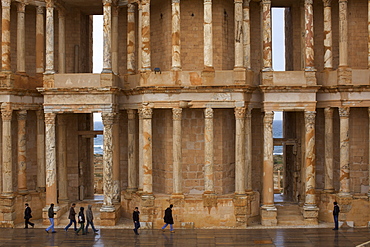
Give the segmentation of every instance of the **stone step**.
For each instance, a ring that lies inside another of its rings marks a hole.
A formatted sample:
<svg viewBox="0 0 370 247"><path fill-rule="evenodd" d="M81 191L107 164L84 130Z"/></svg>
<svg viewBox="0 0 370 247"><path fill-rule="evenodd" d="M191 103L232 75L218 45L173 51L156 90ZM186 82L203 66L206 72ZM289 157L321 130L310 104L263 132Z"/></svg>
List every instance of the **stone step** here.
<svg viewBox="0 0 370 247"><path fill-rule="evenodd" d="M287 204L282 203L276 205L277 211L277 221L278 225L292 226L293 225L303 225L305 224L303 215L302 214L300 207L296 204L286 203Z"/></svg>

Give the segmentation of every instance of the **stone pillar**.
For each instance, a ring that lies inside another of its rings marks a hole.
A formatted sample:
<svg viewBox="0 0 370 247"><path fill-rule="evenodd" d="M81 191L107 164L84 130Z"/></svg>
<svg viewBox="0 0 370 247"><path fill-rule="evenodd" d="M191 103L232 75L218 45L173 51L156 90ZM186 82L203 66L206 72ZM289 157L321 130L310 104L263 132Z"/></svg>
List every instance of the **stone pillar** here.
<svg viewBox="0 0 370 247"><path fill-rule="evenodd" d="M68 201L68 192L67 165L67 130L66 121L63 115L59 115L58 118L58 124L57 128L58 132L57 147L57 153L58 175L58 187L59 201L64 201L64 202Z"/></svg>
<svg viewBox="0 0 370 247"><path fill-rule="evenodd" d="M20 73L25 73L25 22L25 8L26 4L22 2L17 2L17 53L17 72Z"/></svg>
<svg viewBox="0 0 370 247"><path fill-rule="evenodd" d="M347 0L339 0L339 67L347 67L348 65L348 22L347 15L348 17L347 8Z"/></svg>
<svg viewBox="0 0 370 247"><path fill-rule="evenodd" d="M118 34L119 30L118 24L119 6L118 7L117 5L113 7L112 12L112 56L112 70L114 74L118 74Z"/></svg>
<svg viewBox="0 0 370 247"><path fill-rule="evenodd" d="M2 124L3 129L2 133L3 142L2 140L3 148L2 146L3 154L2 152L3 160L2 168L3 186L3 194L13 194L13 170L12 147L12 125L11 121L13 112L11 104L6 103L2 103L1 107L2 119L3 123Z"/></svg>
<svg viewBox="0 0 370 247"><path fill-rule="evenodd" d="M65 49L66 49L65 29L65 23L66 19L65 18L65 14L63 10L59 10L58 12L59 22L59 29L58 27L59 35L59 40L58 44L59 48L58 55L59 61L58 65L59 67L58 72L61 74L65 73L65 69L66 53Z"/></svg>
<svg viewBox="0 0 370 247"><path fill-rule="evenodd" d="M138 189L139 191L143 191L143 176L144 172L143 167L143 151L144 147L143 140L143 110L142 108L138 110L139 116L139 140L138 138L139 144L139 182Z"/></svg>
<svg viewBox="0 0 370 247"><path fill-rule="evenodd" d="M112 52L111 48L112 44L112 20L111 22L112 9L111 11L112 0L103 0L103 44L104 48L103 53L103 69L102 73L111 73L112 71L112 56L111 52Z"/></svg>
<svg viewBox="0 0 370 247"><path fill-rule="evenodd" d="M314 64L314 40L313 19L313 0L305 0L305 70L308 71L315 71Z"/></svg>
<svg viewBox="0 0 370 247"><path fill-rule="evenodd" d="M368 159L369 159L368 163L369 163L368 167L369 175L369 179L368 177L369 182L368 197L370 197L370 107L368 108L369 122L369 155Z"/></svg>
<svg viewBox="0 0 370 247"><path fill-rule="evenodd" d="M37 113L37 190L43 192L45 191L46 182L45 179L45 132L44 115L43 110L39 110L35 113Z"/></svg>
<svg viewBox="0 0 370 247"><path fill-rule="evenodd" d="M54 0L46 0L46 64L45 73L48 74L54 74Z"/></svg>
<svg viewBox="0 0 370 247"><path fill-rule="evenodd" d="M181 52L180 25L181 21L180 14L180 0L172 0L172 70L181 70Z"/></svg>
<svg viewBox="0 0 370 247"><path fill-rule="evenodd" d="M137 175L136 154L136 140L135 136L136 131L135 112L136 111L132 109L128 109L127 111L128 117L128 186L127 190L130 191L136 191L138 188L137 179Z"/></svg>
<svg viewBox="0 0 370 247"><path fill-rule="evenodd" d="M325 186L324 190L327 192L332 193L334 192L333 177L333 108L328 107L324 109L325 117Z"/></svg>
<svg viewBox="0 0 370 247"><path fill-rule="evenodd" d="M114 113L110 112L102 112L102 118L104 127L103 132L103 138L104 142L103 151L103 180L104 202L101 211L106 211L111 212L115 210L113 203L113 129Z"/></svg>
<svg viewBox="0 0 370 247"><path fill-rule="evenodd" d="M345 196L350 194L350 190L349 185L350 181L349 152L349 120L350 108L348 107L340 107L339 109L340 123L340 193L338 194Z"/></svg>
<svg viewBox="0 0 370 247"><path fill-rule="evenodd" d="M214 70L213 63L213 38L212 9L212 0L204 0L204 70L208 70L212 71Z"/></svg>
<svg viewBox="0 0 370 247"><path fill-rule="evenodd" d="M135 64L136 63L135 58L135 51L136 43L135 34L135 5L130 3L127 6L127 73L130 74L135 74L136 67Z"/></svg>
<svg viewBox="0 0 370 247"><path fill-rule="evenodd" d="M246 191L248 192L252 192L252 141L252 117L252 108L248 108L246 109L245 122L245 154L246 180Z"/></svg>
<svg viewBox="0 0 370 247"><path fill-rule="evenodd" d="M182 122L182 108L174 108L172 109L173 115L173 195L181 195L183 194L182 187L182 136L181 132L182 130L181 126Z"/></svg>
<svg viewBox="0 0 370 247"><path fill-rule="evenodd" d="M142 12L141 13L141 40L142 44L141 49L141 70L144 71L150 71L151 69L151 57L150 36L150 0L142 0L141 3Z"/></svg>
<svg viewBox="0 0 370 247"><path fill-rule="evenodd" d="M44 71L44 52L45 46L44 41L45 37L44 24L44 7L40 6L37 6L36 11L36 73L43 73Z"/></svg>
<svg viewBox="0 0 370 247"><path fill-rule="evenodd" d="M119 113L114 115L113 126L113 137L112 135L113 141L113 198L115 202L119 202L120 200L121 187L120 184L120 128L119 123L120 115Z"/></svg>
<svg viewBox="0 0 370 247"><path fill-rule="evenodd" d="M331 1L333 0L323 0L324 8L324 69L332 69L333 67L332 43L332 34L331 13Z"/></svg>
<svg viewBox="0 0 370 247"><path fill-rule="evenodd" d="M27 153L26 128L27 112L26 110L22 110L17 112L18 122L18 192L22 194L27 192Z"/></svg>
<svg viewBox="0 0 370 247"><path fill-rule="evenodd" d="M272 37L271 16L271 0L262 0L261 4L262 6L262 21L263 43L263 71L271 71L272 69Z"/></svg>
<svg viewBox="0 0 370 247"><path fill-rule="evenodd" d="M142 118L143 116L142 125L142 134L143 154L142 158L143 160L143 193L149 195L147 194L152 194L152 159L152 118L153 110L152 108L148 108L144 107L146 108L142 108Z"/></svg>
<svg viewBox="0 0 370 247"><path fill-rule="evenodd" d="M236 124L235 137L235 194L241 195L245 193L245 188L246 182L245 177L246 173L245 164L245 142L244 138L245 136L244 132L245 122L245 107L236 107L234 111L235 115Z"/></svg>
<svg viewBox="0 0 370 247"><path fill-rule="evenodd" d="M316 112L309 111L305 111L305 174L306 178L305 187L305 207L316 207L315 194L315 120Z"/></svg>
<svg viewBox="0 0 370 247"><path fill-rule="evenodd" d="M243 17L243 0L235 0L234 3L234 24L235 34L234 32L235 38L235 48L234 69L237 69L244 68L244 57L243 53L244 49L243 44L244 39L243 36L243 26L244 22Z"/></svg>
<svg viewBox="0 0 370 247"><path fill-rule="evenodd" d="M140 0L138 3L138 35L137 39L138 43L138 70L141 71L142 71L142 48L143 44L142 35L142 5Z"/></svg>
<svg viewBox="0 0 370 247"><path fill-rule="evenodd" d="M368 68L370 68L370 0L368 0Z"/></svg>
<svg viewBox="0 0 370 247"><path fill-rule="evenodd" d="M204 132L205 138L204 143L205 141L205 160L204 173L205 194L213 194L214 192L214 153L213 144L214 146L213 137L214 133L213 132L213 109L211 108L207 108L204 110L205 118L205 127Z"/></svg>
<svg viewBox="0 0 370 247"><path fill-rule="evenodd" d="M251 70L251 45L250 38L251 34L250 29L250 10L249 3L250 5L250 0L244 0L243 7L243 36L244 62L244 66L247 70Z"/></svg>
<svg viewBox="0 0 370 247"><path fill-rule="evenodd" d="M11 51L10 40L11 36L10 29L10 10L11 0L1 0L2 4L2 29L1 27L2 33L2 71L9 72L11 71Z"/></svg>
<svg viewBox="0 0 370 247"><path fill-rule="evenodd" d="M45 123L46 127L45 136L45 145L46 153L45 151L46 159L46 207L52 203L57 204L57 176L56 169L57 171L56 160L56 127L55 123L56 115L55 113L45 113Z"/></svg>

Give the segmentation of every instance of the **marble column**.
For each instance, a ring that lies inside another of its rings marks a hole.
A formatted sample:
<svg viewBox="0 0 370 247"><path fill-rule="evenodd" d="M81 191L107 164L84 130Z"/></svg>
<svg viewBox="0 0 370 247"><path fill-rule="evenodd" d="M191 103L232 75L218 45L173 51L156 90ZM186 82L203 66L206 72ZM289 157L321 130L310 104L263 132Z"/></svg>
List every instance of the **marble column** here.
<svg viewBox="0 0 370 247"><path fill-rule="evenodd" d="M213 110L212 108L207 108L204 110L205 118L204 140L205 144L205 157L204 176L205 182L204 180L205 192L203 193L209 194L213 194L214 192L214 151L213 147L214 143L213 122L214 115Z"/></svg>
<svg viewBox="0 0 370 247"><path fill-rule="evenodd" d="M54 74L54 0L46 0L46 62L45 73L48 74Z"/></svg>
<svg viewBox="0 0 370 247"><path fill-rule="evenodd" d="M213 71L214 70L213 63L213 33L212 12L212 0L204 0L204 70L209 70Z"/></svg>
<svg viewBox="0 0 370 247"><path fill-rule="evenodd" d="M332 69L333 67L332 43L332 30L331 17L332 13L331 12L331 1L333 0L323 0L324 8L324 69Z"/></svg>
<svg viewBox="0 0 370 247"><path fill-rule="evenodd" d="M262 56L263 62L263 71L271 71L272 69L272 36L271 15L271 0L262 0L261 4L262 6L262 26L263 42L262 40L263 46L263 58Z"/></svg>
<svg viewBox="0 0 370 247"><path fill-rule="evenodd" d="M45 190L46 185L45 176L45 132L44 115L43 110L39 110L36 112L37 116L37 141L36 139L37 145L37 190L40 191L44 192Z"/></svg>
<svg viewBox="0 0 370 247"><path fill-rule="evenodd" d="M2 137L3 139L2 143L3 145L2 149L3 153L2 152L3 160L2 168L3 188L3 194L11 194L14 192L13 187L13 170L12 147L12 121L11 123L13 111L11 104L6 103L2 103L1 107L2 119L3 123L2 124L3 133Z"/></svg>
<svg viewBox="0 0 370 247"><path fill-rule="evenodd" d="M63 10L59 10L58 12L59 22L58 21L59 27L58 29L59 33L59 40L58 45L59 49L58 54L59 61L58 66L58 72L61 74L65 73L66 53L66 46L65 27L65 21L66 23L65 13Z"/></svg>
<svg viewBox="0 0 370 247"><path fill-rule="evenodd" d="M305 9L305 70L308 71L313 71L315 70L314 65L314 44L313 15L313 0L305 0L305 5L304 3Z"/></svg>
<svg viewBox="0 0 370 247"><path fill-rule="evenodd" d="M58 115L57 128L58 132L57 147L57 153L58 175L58 187L59 201L68 201L68 190L67 167L67 124L64 115Z"/></svg>
<svg viewBox="0 0 370 247"><path fill-rule="evenodd" d="M139 145L139 153L138 151L139 157L139 180L138 189L139 191L143 191L143 176L144 172L143 167L143 151L144 147L143 140L143 108L139 109L138 108L139 118L139 139L138 137Z"/></svg>
<svg viewBox="0 0 370 247"><path fill-rule="evenodd" d="M271 111L265 112L263 121L264 125L264 144L263 167L263 188L262 203L264 207L270 207L274 206L274 195L273 172L273 133L272 126L274 115L275 114Z"/></svg>
<svg viewBox="0 0 370 247"><path fill-rule="evenodd" d="M250 28L251 30L250 23L250 0L244 0L243 7L243 39L244 59L244 66L247 70L251 70L251 43L250 39L251 33Z"/></svg>
<svg viewBox="0 0 370 247"><path fill-rule="evenodd" d="M370 0L368 0L368 68L370 68ZM369 185L369 189L370 191L370 187Z"/></svg>
<svg viewBox="0 0 370 247"><path fill-rule="evenodd" d="M40 6L37 6L36 11L36 73L44 73L44 53L45 45L44 38L45 40L44 21L44 7Z"/></svg>
<svg viewBox="0 0 370 247"><path fill-rule="evenodd" d="M127 190L130 191L136 191L138 188L137 178L137 174L136 155L137 150L136 149L136 131L135 110L131 109L127 109L128 119L128 186Z"/></svg>
<svg viewBox="0 0 370 247"><path fill-rule="evenodd" d="M10 24L10 10L11 0L1 0L2 4L2 26L1 31L2 29L2 47L1 45L2 51L2 71L9 72L11 71L11 48L10 41L11 43Z"/></svg>
<svg viewBox="0 0 370 247"><path fill-rule="evenodd" d="M112 49L112 17L111 19L112 13L112 0L103 0L103 48L104 46L103 53L103 69L102 73L111 73L112 71L112 53L111 55Z"/></svg>
<svg viewBox="0 0 370 247"><path fill-rule="evenodd" d="M350 178L349 155L349 120L350 108L348 107L340 107L339 109L340 123L340 194L343 195L349 195L350 193L350 187L349 189L350 182Z"/></svg>
<svg viewBox="0 0 370 247"><path fill-rule="evenodd" d="M130 3L127 6L127 73L130 74L135 74L136 68L135 51L136 43L135 34L136 36L135 29L135 5Z"/></svg>
<svg viewBox="0 0 370 247"><path fill-rule="evenodd" d="M143 193L146 194L152 194L153 192L152 187L153 189L152 180L153 182L152 175L152 120L153 110L152 108L148 108L144 107L146 108L142 108L142 115L143 119L142 128L142 133L143 155L142 157L143 161Z"/></svg>
<svg viewBox="0 0 370 247"><path fill-rule="evenodd" d="M246 180L246 191L250 193L253 189L252 188L252 108L248 108L246 109L245 122L245 154Z"/></svg>
<svg viewBox="0 0 370 247"><path fill-rule="evenodd" d="M182 130L181 126L182 122L182 108L174 108L172 109L173 117L173 194L176 195L181 195L183 194L182 187Z"/></svg>
<svg viewBox="0 0 370 247"><path fill-rule="evenodd" d="M243 0L235 0L234 3L234 25L235 33L234 31L235 38L235 42L234 46L235 52L234 65L234 69L243 68L244 68L244 64L243 63L245 58L243 53L244 51L243 40L244 42L243 33L243 27L244 23L243 16Z"/></svg>
<svg viewBox="0 0 370 247"><path fill-rule="evenodd" d="M368 144L369 151L368 164L369 162L368 168L369 176L368 180L369 182L368 197L370 197L370 107L368 108L369 122L369 145Z"/></svg>
<svg viewBox="0 0 370 247"><path fill-rule="evenodd" d="M181 47L180 30L181 24L180 26L181 21L180 14L180 0L172 0L172 70L181 70Z"/></svg>
<svg viewBox="0 0 370 247"><path fill-rule="evenodd" d="M315 160L316 162L315 153L315 120L316 112L312 111L305 111L305 150L305 174L306 178L305 187L305 207L316 207L315 195Z"/></svg>
<svg viewBox="0 0 370 247"><path fill-rule="evenodd" d="M348 65L348 21L347 4L348 0L339 0L339 67L347 67Z"/></svg>
<svg viewBox="0 0 370 247"><path fill-rule="evenodd" d="M113 198L113 131L114 113L110 112L102 112L102 118L104 127L103 128L103 139L104 143L103 150L103 184L104 200L103 205L101 209L103 211L114 211Z"/></svg>
<svg viewBox="0 0 370 247"><path fill-rule="evenodd" d="M45 144L46 166L46 205L50 205L52 203L57 204L57 177L56 154L56 113L45 113L45 125L46 129L45 134Z"/></svg>
<svg viewBox="0 0 370 247"><path fill-rule="evenodd" d="M26 4L22 2L17 2L17 53L17 72L20 73L25 73L25 63L26 65L25 58L25 10Z"/></svg>
<svg viewBox="0 0 370 247"><path fill-rule="evenodd" d="M113 141L113 198L115 202L119 202L120 198L121 191L120 180L120 128L119 124L120 114L118 113L114 115L113 126L113 137L112 135Z"/></svg>
<svg viewBox="0 0 370 247"><path fill-rule="evenodd" d="M27 146L26 129L27 111L25 110L21 110L17 112L18 128L18 192L21 193L26 193L27 191Z"/></svg>
<svg viewBox="0 0 370 247"><path fill-rule="evenodd" d="M111 42L112 48L112 70L114 74L118 74L118 34L119 30L118 21L119 10L119 6L115 5L117 6L113 6L112 11L112 44Z"/></svg>
<svg viewBox="0 0 370 247"><path fill-rule="evenodd" d="M334 192L333 175L333 137L334 139L333 130L333 108L328 107L324 109L325 119L325 185L324 190L327 192L332 193Z"/></svg>
<svg viewBox="0 0 370 247"><path fill-rule="evenodd" d="M142 8L141 15L141 45L141 70L144 71L150 71L151 69L151 54L150 33L150 0L142 0L141 3L141 10Z"/></svg>
<svg viewBox="0 0 370 247"><path fill-rule="evenodd" d="M142 48L143 44L142 35L142 24L143 26L142 17L142 5L140 1L138 3L138 32L137 36L138 46L138 55L137 57L138 61L137 66L138 64L138 70L141 71L142 71Z"/></svg>
<svg viewBox="0 0 370 247"><path fill-rule="evenodd" d="M236 124L235 135L235 194L241 195L245 193L245 188L246 182L245 177L246 173L245 160L245 131L245 113L246 109L243 107L236 107L234 111Z"/></svg>

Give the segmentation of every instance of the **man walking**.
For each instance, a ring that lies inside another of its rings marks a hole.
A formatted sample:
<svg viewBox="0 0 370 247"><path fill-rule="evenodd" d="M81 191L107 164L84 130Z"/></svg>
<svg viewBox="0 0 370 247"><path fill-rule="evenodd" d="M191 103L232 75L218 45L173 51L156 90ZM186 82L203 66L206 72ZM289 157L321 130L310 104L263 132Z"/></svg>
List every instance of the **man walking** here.
<svg viewBox="0 0 370 247"><path fill-rule="evenodd" d="M25 227L23 228L27 229L29 224L33 229L34 227L34 223L32 223L28 220L30 220L30 218L32 218L31 212L32 212L31 208L30 208L28 203L25 203L25 210L24 215L25 223Z"/></svg>
<svg viewBox="0 0 370 247"><path fill-rule="evenodd" d="M87 222L86 227L86 235L88 232L88 226L91 225L91 227L94 233L99 232L97 231L99 230L95 229L93 221L93 213L91 209L92 209L92 205L88 205L88 209L86 211L86 218Z"/></svg>
<svg viewBox="0 0 370 247"><path fill-rule="evenodd" d="M48 215L50 223L50 226L46 229L45 230L48 234L50 229L52 230L52 233L56 233L55 229L54 228L54 215L57 213L54 213L54 205L55 204L51 203L49 208L48 211Z"/></svg>
<svg viewBox="0 0 370 247"><path fill-rule="evenodd" d="M138 234L139 236L138 229L139 227L140 229L140 221L139 217L140 213L137 206L136 208L135 206L135 209L133 213L134 228L133 230L137 236Z"/></svg>
<svg viewBox="0 0 370 247"><path fill-rule="evenodd" d="M85 233L85 229L84 224L85 222L84 207L80 207L80 210L78 216L78 221L80 225L79 229L75 232L77 236L79 232L81 229L82 231L82 235L83 235L87 234Z"/></svg>
<svg viewBox="0 0 370 247"><path fill-rule="evenodd" d="M338 230L339 229L338 224L338 220L340 209L338 205L337 206L337 202L332 203L334 204L333 214L335 226L336 227L332 229L334 230Z"/></svg>
<svg viewBox="0 0 370 247"><path fill-rule="evenodd" d="M69 228L72 224L73 222L74 226L74 231L77 231L76 221L75 217L76 213L74 207L75 209L76 204L74 203L72 203L69 213L68 219L70 220L69 224L63 229L66 231L68 231Z"/></svg>
<svg viewBox="0 0 370 247"><path fill-rule="evenodd" d="M171 204L165 211L164 221L165 223L163 227L162 226L162 231L164 232L166 227L169 225L170 225L170 232L172 233L176 232L173 229L173 225L174 223L172 215L172 211L173 205Z"/></svg>

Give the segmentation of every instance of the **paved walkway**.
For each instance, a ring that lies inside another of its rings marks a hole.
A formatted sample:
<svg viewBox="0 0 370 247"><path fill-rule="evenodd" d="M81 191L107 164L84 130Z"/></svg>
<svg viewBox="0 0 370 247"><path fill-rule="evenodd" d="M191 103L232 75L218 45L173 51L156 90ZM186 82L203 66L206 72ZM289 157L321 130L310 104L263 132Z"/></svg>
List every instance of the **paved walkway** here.
<svg viewBox="0 0 370 247"><path fill-rule="evenodd" d="M201 247L212 246L287 246L296 247L300 246L315 247L321 246L325 247L336 246L370 246L370 244L360 245L370 241L370 228L354 229L342 229L335 231L329 228L321 228L257 229L198 229L192 230L178 229L175 233L163 232L160 230L139 230L140 235L136 236L132 230L128 229L102 229L96 234L90 233L86 235L75 235L73 229L66 232L61 228L57 228L57 233L46 233L44 228L26 229L0 229L0 246L61 246L69 247L90 246L164 246L188 247L197 246Z"/></svg>

